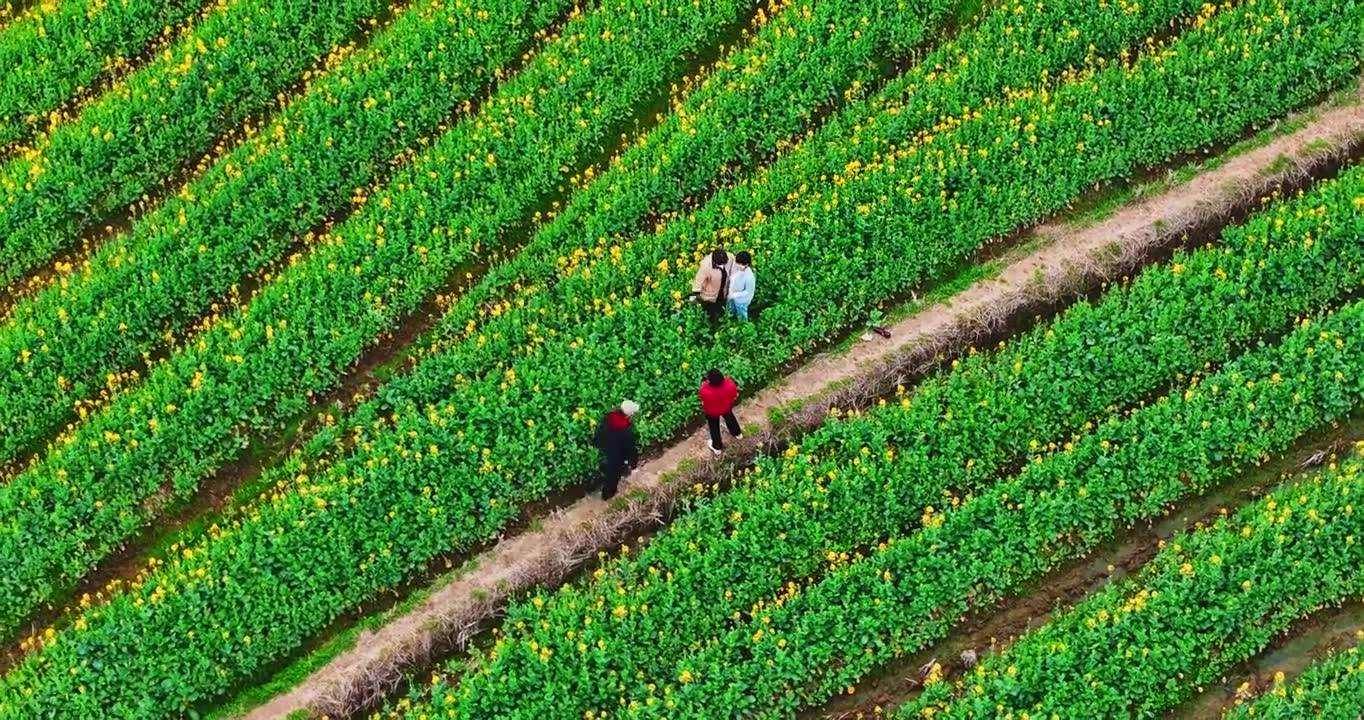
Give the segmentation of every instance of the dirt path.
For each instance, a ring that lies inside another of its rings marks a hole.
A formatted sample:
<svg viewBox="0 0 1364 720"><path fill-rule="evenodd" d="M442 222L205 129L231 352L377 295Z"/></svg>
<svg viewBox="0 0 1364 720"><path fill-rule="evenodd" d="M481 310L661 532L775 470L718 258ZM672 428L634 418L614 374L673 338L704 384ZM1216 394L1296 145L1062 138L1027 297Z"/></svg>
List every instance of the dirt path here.
<svg viewBox="0 0 1364 720"><path fill-rule="evenodd" d="M1282 675L1285 683L1292 683L1315 663L1359 643L1364 637L1364 604L1356 601L1339 608L1325 608L1295 624L1266 651L1227 674L1219 684L1206 690L1184 706L1169 714L1169 720L1218 720L1241 704L1249 702L1275 688L1275 675Z"/></svg>
<svg viewBox="0 0 1364 720"><path fill-rule="evenodd" d="M1057 610L1071 607L1110 583L1136 574L1158 551L1160 542L1208 524L1223 513L1234 513L1280 486L1317 471L1329 453L1346 452L1364 430L1364 419L1348 421L1341 427L1306 438L1279 458L1244 474L1202 496L1187 499L1168 515L1125 531L1081 559L1070 561L1011 597L993 605L978 605L969 610L946 638L891 664L855 683L856 694L836 696L821 707L811 709L801 715L802 720L852 720L877 717L876 708L893 709L917 698L934 663L945 681L959 680L973 662L1005 649L1023 635L1051 621ZM1208 691L1202 704L1221 708L1221 698L1230 697L1238 679ZM1294 651L1272 653L1304 666L1312 655L1301 649ZM1263 678L1270 663L1253 663ZM1316 638L1296 644L1317 648ZM1196 715L1186 720L1212 720L1214 716ZM1364 622L1364 604L1358 618Z"/></svg>
<svg viewBox="0 0 1364 720"><path fill-rule="evenodd" d="M419 668L441 654L461 650L485 622L496 617L510 594L538 585L554 585L623 538L665 522L679 490L696 482L718 481L730 469L821 423L830 407L858 406L933 367L940 358L999 334L1007 325L1026 321L1036 311L1140 265L1143 260L1189 237L1204 237L1258 205L1257 197L1281 187L1299 185L1308 177L1338 165L1341 157L1364 149L1364 106L1353 104L1324 112L1302 129L1237 157L1177 188L1124 207L1109 218L1078 231L1056 223L1034 231L1045 246L1007 264L1001 273L891 326L892 339L858 342L848 351L818 357L741 405L737 411L751 435L720 461L709 460L702 429L646 463L625 485L628 492L608 506L592 496L550 513L532 525L534 529L504 540L476 558L476 569L436 589L410 613L358 638L354 648L340 655L289 692L247 714L247 718L277 718L303 709L340 718L373 705L402 682L404 672ZM776 428L769 423L769 411L803 403Z"/></svg>

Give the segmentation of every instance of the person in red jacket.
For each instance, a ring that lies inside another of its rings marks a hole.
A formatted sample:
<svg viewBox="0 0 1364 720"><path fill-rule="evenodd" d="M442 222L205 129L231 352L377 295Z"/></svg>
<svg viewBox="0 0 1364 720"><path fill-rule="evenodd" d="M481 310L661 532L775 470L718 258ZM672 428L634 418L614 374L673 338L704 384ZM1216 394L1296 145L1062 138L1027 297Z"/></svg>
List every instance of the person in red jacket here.
<svg viewBox="0 0 1364 720"><path fill-rule="evenodd" d="M717 369L710 369L698 392L703 413L706 418L710 435L710 449L717 455L724 451L720 433L720 422L723 418L728 431L734 439L743 439L742 430L732 410L740 393L737 384Z"/></svg>

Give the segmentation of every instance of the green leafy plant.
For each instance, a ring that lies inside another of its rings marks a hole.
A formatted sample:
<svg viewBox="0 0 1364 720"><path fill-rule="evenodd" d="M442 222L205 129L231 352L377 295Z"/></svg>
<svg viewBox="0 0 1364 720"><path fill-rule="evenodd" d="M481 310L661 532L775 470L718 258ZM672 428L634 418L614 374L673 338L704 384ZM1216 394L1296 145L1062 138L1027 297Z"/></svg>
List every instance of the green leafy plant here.
<svg viewBox="0 0 1364 720"><path fill-rule="evenodd" d="M1306 717L1319 718L1323 720L1352 720L1357 718L1360 707L1364 706L1364 652L1356 645L1311 665L1299 678L1289 683L1276 682L1263 696L1249 703L1237 707L1225 716L1239 720L1262 719L1269 720L1295 720Z"/></svg>
<svg viewBox="0 0 1364 720"><path fill-rule="evenodd" d="M378 188L365 186L382 178L443 126L452 111L469 107L552 20L572 6L569 0L487 0L455 7L433 0L403 11L363 49L311 81L302 96L280 111L263 130L221 157L175 195L47 289L17 304L0 330L0 365L14 370L0 375L0 397L10 411L0 422L0 457L11 458L20 450L60 430L76 408L84 418L98 395L140 376L129 367L159 349L205 313L216 314L247 272L262 270L280 259L297 239L350 201L358 206ZM327 236L310 240L325 244Z"/></svg>
<svg viewBox="0 0 1364 720"><path fill-rule="evenodd" d="M0 167L0 284L7 285L77 242L81 233L109 215L127 208L146 209L148 190L213 147L214 139L254 113L282 103L275 97L323 56L336 56L348 50L341 46L388 5L381 0L324 0L263 6L250 0L228 0L222 9L206 14L194 28L143 67L130 74L84 108L76 118L39 137L31 150Z"/></svg>
<svg viewBox="0 0 1364 720"><path fill-rule="evenodd" d="M1234 666L1258 653L1294 622L1330 605L1337 605L1364 593L1364 574L1357 572L1364 550L1359 540L1364 518L1353 506L1364 488L1360 460L1351 457L1343 466L1281 489L1232 516L1219 518L1207 529L1175 536L1135 578L1113 583L977 665L959 681L935 683L896 715L901 719L1068 714L1141 718L1159 718ZM1348 654L1341 675L1349 682L1360 666L1357 654ZM1320 717L1305 696L1297 696L1298 717ZM1350 696L1342 693L1331 696L1339 703ZM1336 715L1345 708L1333 703Z"/></svg>
<svg viewBox="0 0 1364 720"><path fill-rule="evenodd" d="M89 702L93 708L128 702L139 707L173 708L218 694L226 686L266 662L292 651L307 635L375 593L408 577L432 556L494 535L515 514L518 503L541 496L556 482L566 482L563 468L586 467L589 456L576 438L585 434L589 417L585 411L540 413L537 396L572 409L578 398L563 391L565 379L537 375L571 361L574 384L599 395L619 382L620 371L599 372L570 346L578 336L555 340L550 352L541 349L516 366L495 367L476 385L459 380L457 366L441 364L458 353L454 344L423 360L421 371L402 378L420 378L405 386L391 383L383 399L366 405L313 440L321 448L343 440L355 442L355 453L341 452L318 462L302 456L273 471L277 487L230 527L214 528L202 542L177 549L181 556L141 578L137 585L84 613L68 632L61 633L13 672L5 682L34 690L24 707L31 711L54 703ZM1304 0L1285 6L1301 26L1243 52L1217 58L1219 72L1247 74L1247 81L1227 85L1200 63L1201 48L1243 45L1242 38L1263 36L1261 10L1230 13L1204 21L1169 49L1154 49L1144 58L1111 70L1093 70L1093 77L1077 71L1055 86L1047 85L1048 102L1037 100L1040 90L1020 91L1019 96L996 102L961 124L986 137L1009 130L1017 113L1046 110L1067 120L1056 119L1037 134L1050 144L1031 154L1011 155L997 165L980 164L976 174L998 173L1003 183L1018 163L1027 162L1029 179L1042 182L1030 163L1077 142L1065 129L1091 139L1084 163L1068 157L1062 162L1073 191L1137 163L1199 147L1210 138L1229 136L1254 119L1281 112L1314 91L1314 82L1327 87L1358 67L1352 29L1360 18L1336 7ZM147 394L145 407L162 407L161 403L187 397L184 387L221 352L233 356L231 331L241 329L244 346L259 347L267 327L273 334L272 343L288 343L292 352L312 359L315 354L302 348L342 347L344 342L363 343L345 334L335 319L344 306L327 305L320 288L350 286L349 274L312 276L300 270L289 278L315 278L316 286L295 279L275 285L279 304L253 304L250 318L237 318L210 338L214 349L193 357L196 361L162 383L174 393L164 398ZM240 354L243 364L219 375L205 373L199 385L236 400L244 391L271 382L272 374L296 380L282 369L292 355ZM645 316L631 317L627 328L641 332L642 337L617 332L594 334L591 350L613 360L622 342L660 342L676 329L676 315L667 315L671 301L671 289L648 289L660 319L645 323ZM373 261L381 266L394 262L393 274L407 267L400 238L418 236L409 225L388 225L384 234L372 226L367 240L347 230L341 237L362 239L356 252L377 253ZM997 194L985 187L965 188L957 205L990 216L1001 207L1015 208L1014 220L1043 210L1028 202L1024 211L1011 200L996 208ZM1126 134L1100 142L1093 140L1094 124L1081 119L1098 111L1119 120L1128 113L1144 118L1154 112L1162 121L1138 123ZM124 508L132 506L146 489L147 466L130 461L124 483L116 488L112 474L103 476L105 492L118 492ZM886 206L879 223L864 228L870 243L887 240L877 229L915 220L914 202ZM90 678L73 679L68 666L78 657L101 657L100 668L77 671L105 673L120 682L90 682L84 696L75 689ZM202 427L219 415L185 407L199 441L211 451L222 431ZM655 379L667 389L652 396L660 398L692 389L695 371L662 380L664 366L657 363ZM1215 115L1198 101L1206 91L1201 81L1247 93L1215 106ZM804 226L810 222L803 214L830 201L823 195L802 201L785 221ZM640 269L657 267L655 258L622 251L620 260ZM844 214L830 203L829 218L819 215L815 227L838 230ZM810 676L810 667L828 667L810 658L804 670L793 660L784 682ZM751 644L752 629L744 628L745 635L715 646L719 654ZM726 692L709 692L704 698L688 695L687 701L702 704L734 701ZM852 185L850 192L880 193L886 188L878 180ZM874 105L886 114L872 116L881 120L903 116L899 105ZM828 308L796 303L785 312L822 313ZM847 664L841 671L855 676L875 657ZM842 570L825 581L867 583L861 575L846 577ZM683 691L680 673L663 673L679 697ZM290 321L285 327L274 319L284 315L317 319L315 324ZM21 475L4 488L20 499L25 478ZM971 243L984 242L992 231L990 223L982 223ZM856 617L902 625L900 616L882 618L871 612ZM977 227L962 216L950 226L954 233ZM842 639L842 632L825 632L817 627L808 636ZM755 356L751 361L780 362L786 354ZM136 678L160 678L161 684L154 687L137 683ZM720 670L711 681L709 671L693 684L719 682ZM921 136L910 147L920 154L928 141ZM1057 178L1045 177L1045 186L1060 193ZM467 339L470 350L480 347L476 331ZM571 295L594 309L592 295ZM740 662L724 672L742 673L748 664ZM116 536L117 526L105 525L104 538ZM556 465L558 478L546 476L545 465ZM416 211L394 214L410 224ZM670 421L679 422L692 411L683 408ZM151 437L139 429L132 437L142 443ZM742 689L750 680L736 677L733 687ZM802 595L783 606L810 609L797 601ZM808 146L824 153L830 147L817 142ZM126 448L118 448L115 457L133 457ZM664 424L647 428L658 439ZM55 531L44 536L71 537L71 532ZM750 706L741 703L725 706L736 712ZM93 421L81 432L97 432L98 424ZM604 275L610 261L592 267ZM862 141L873 142L877 135L857 135ZM919 223L920 230L948 225ZM584 266L573 273L588 281ZM331 252L348 252L351 246L343 244ZM756 696L766 697L765 685L751 684L762 691ZM519 415L523 409L539 413L534 417ZM324 340L337 345L303 345ZM828 597L847 598L846 589ZM138 650L124 649L129 642L137 642ZM112 502L94 497L80 502ZM617 302L606 296L594 296L603 302ZM374 314L384 317L384 309L375 306ZM300 324L314 334L298 333ZM563 440L562 450L548 444ZM419 397L431 398L418 404L410 400ZM1266 66L1274 72L1254 74ZM141 473L133 483L133 466ZM432 190L429 197L448 197ZM771 350L759 344L753 352ZM529 360L545 364L540 371ZM823 615L811 621L831 622ZM855 562L847 571L866 566ZM1160 424L1171 425L1169 418L1160 418ZM807 615L791 614L792 622ZM971 567L957 559L964 572ZM602 259L614 256L606 248ZM695 716L712 716L707 709ZM625 322L624 310L615 319ZM12 569L7 579L20 576ZM851 595L868 602L874 598ZM196 642L185 642L191 632ZM850 211L860 217L856 204ZM792 273L790 283L801 281ZM747 669L760 672L759 664ZM723 213L721 204L712 212ZM944 212L939 205L931 213ZM648 696L639 700L647 707Z"/></svg>
<svg viewBox="0 0 1364 720"><path fill-rule="evenodd" d="M127 69L131 61L161 38L171 35L172 28L192 20L202 3L192 0L131 0L113 3L90 0L81 2L36 3L6 21L0 36L0 89L0 149L9 150L17 142L51 127L51 113L92 86L102 73Z"/></svg>
<svg viewBox="0 0 1364 720"><path fill-rule="evenodd" d="M1274 207L1225 234L1221 245L1183 254L1090 303L1076 305L1054 321L994 352L973 355L863 415L832 420L780 458L765 458L732 490L705 500L638 553L629 553L600 572L593 582L514 604L502 629L504 641L455 692L481 699L498 683L554 686L554 701L583 709L611 707L621 692L614 684L598 682L602 673L659 684L678 657L729 627L782 603L849 561L850 553L943 520L943 514L984 491L1011 465L1049 462L1048 453L1069 452L1106 417L1169 383L1188 384L1194 371L1225 362L1242 349L1364 282L1364 250L1355 239L1360 228L1354 204L1364 191L1364 169L1355 169L1342 179ZM600 642L607 648L583 657L578 648ZM578 662L592 662L594 673L576 673ZM565 660L545 663L542 652Z"/></svg>

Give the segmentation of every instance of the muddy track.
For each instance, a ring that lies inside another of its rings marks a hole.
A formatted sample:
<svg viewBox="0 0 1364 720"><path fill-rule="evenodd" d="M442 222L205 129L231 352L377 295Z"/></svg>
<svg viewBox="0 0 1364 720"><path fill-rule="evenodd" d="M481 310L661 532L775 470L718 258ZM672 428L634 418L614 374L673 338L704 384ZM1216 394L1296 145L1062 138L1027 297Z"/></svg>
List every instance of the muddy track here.
<svg viewBox="0 0 1364 720"><path fill-rule="evenodd" d="M706 460L704 433L698 431L652 458L627 482L625 495L608 506L591 497L547 513L528 526L535 529L509 537L475 558L477 569L443 584L409 613L375 631L363 633L353 649L338 656L291 691L248 715L253 718L279 717L301 709L338 718L369 708L402 683L405 672L426 667L438 656L463 649L485 623L497 617L509 596L533 586L557 584L624 538L661 526L672 513L679 491L695 482L718 482L759 453L780 449L792 438L821 424L831 407L859 407L935 367L941 359L1000 336L1113 277L1129 272L1192 236L1206 237L1256 208L1261 195L1306 185L1312 177L1329 173L1364 149L1364 107L1353 105L1326 111L1301 130L1240 155L1174 189L1127 206L1106 220L1077 231L1055 222L1038 228L1031 235L1045 246L1007 265L1001 273L890 327L893 338L860 343L845 353L822 355L737 408L752 435L721 461ZM769 411L799 407L776 427L769 425Z"/></svg>
<svg viewBox="0 0 1364 720"><path fill-rule="evenodd" d="M1364 635L1364 602L1356 600L1343 606L1323 609L1297 622L1260 654L1232 670L1215 686L1208 688L1167 716L1171 720L1218 720L1239 704L1249 702L1274 688L1276 674L1281 674L1285 683L1291 683L1314 663L1360 643Z"/></svg>
<svg viewBox="0 0 1364 720"><path fill-rule="evenodd" d="M213 515L229 510L242 488L251 487L267 467L285 457L309 434L301 430L287 434L283 442L266 442L244 428L238 438L245 448L234 461L223 466L201 484L193 497L165 508L168 513L88 573L76 589L67 595L66 604L86 593L94 594L114 582L132 580L145 568L148 552L176 534L179 527L206 514ZM340 412L371 397L382 382L379 374L433 329L442 316L441 296L460 293L481 278L488 265L476 258L449 273L451 280L412 312L404 316L349 368L341 373L336 388L310 398L311 408L294 420L297 426L314 426L324 414ZM735 21L734 32L688 59L685 75L692 76L708 70L752 28L762 4L755 3L751 13ZM607 144L579 169L579 174L590 167L600 171L611 156L654 128L660 115L651 110L638 116L649 119L619 129L626 134ZM24 621L25 635L30 635L70 615L72 608L56 603ZM535 231L531 212L506 233L510 241L499 245L498 253L515 252ZM45 450L35 449L0 471L0 477L16 474L34 462ZM12 666L26 653L15 644L0 651L0 671ZM163 346L137 369L144 377L175 348ZM545 198L536 209L543 212L555 201L562 201L572 189L565 184ZM646 103L647 107L660 110L671 103L671 88L659 88L658 97ZM189 345L210 325L207 312L194 326L195 330L184 337L183 344ZM326 220L325 229L344 221L356 208L349 207ZM550 26L550 38L556 37L571 15L571 8ZM239 291L239 306L246 307L258 286L249 286ZM524 54L508 67L508 78L520 72L528 58ZM497 90L494 85L478 99L468 116L476 116L479 106ZM283 257L303 250L302 246L291 248ZM580 498L582 493L569 492L565 497Z"/></svg>
<svg viewBox="0 0 1364 720"><path fill-rule="evenodd" d="M1157 553L1160 543L1190 529L1205 527L1222 514L1235 512L1283 484L1312 471L1326 452L1348 452L1355 435L1364 430L1364 423L1357 420L1344 427L1306 437L1284 455L1202 495L1188 500L1166 516L1129 530L1083 557L1031 584L1030 588L1003 602L972 609L943 641L894 663L856 684L856 694L836 697L823 706L801 714L802 720L849 720L874 717L878 707L884 712L916 698L935 662L944 682L958 679L976 661L1001 650L1022 635L1048 622L1056 610L1070 607L1112 581L1135 574Z"/></svg>

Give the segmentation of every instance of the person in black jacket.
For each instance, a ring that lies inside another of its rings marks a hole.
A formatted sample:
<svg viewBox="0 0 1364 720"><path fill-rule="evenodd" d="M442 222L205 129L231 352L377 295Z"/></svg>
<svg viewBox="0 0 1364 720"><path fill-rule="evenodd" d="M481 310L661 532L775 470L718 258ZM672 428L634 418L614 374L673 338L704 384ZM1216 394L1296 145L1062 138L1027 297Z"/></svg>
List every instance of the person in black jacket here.
<svg viewBox="0 0 1364 720"><path fill-rule="evenodd" d="M621 477L628 471L633 471L638 464L638 457L635 433L630 419L639 409L638 404L630 400L624 400L618 409L610 411L599 424L592 443L602 454L600 469L602 477L602 500L609 500L616 494Z"/></svg>

